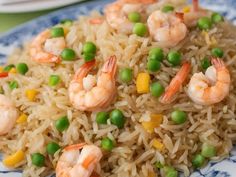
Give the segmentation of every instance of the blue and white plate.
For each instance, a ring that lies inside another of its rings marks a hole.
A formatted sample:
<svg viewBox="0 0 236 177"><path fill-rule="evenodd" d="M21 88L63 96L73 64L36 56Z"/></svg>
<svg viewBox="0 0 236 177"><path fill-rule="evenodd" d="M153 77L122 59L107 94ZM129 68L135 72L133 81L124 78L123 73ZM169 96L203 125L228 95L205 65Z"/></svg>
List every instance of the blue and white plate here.
<svg viewBox="0 0 236 177"><path fill-rule="evenodd" d="M74 6L65 8L41 17L29 22L19 26L12 30L0 36L0 64L2 64L6 61L6 57L10 54L15 47L19 46L26 41L30 39L45 28L52 26L58 23L62 19L68 18L75 19L80 15L85 15L89 13L93 8L101 12L104 6L105 5L113 0L94 0L94 1L82 3ZM232 151L229 157L224 160L220 162L211 162L208 166L203 169L197 171L190 176L193 177L236 177L236 147ZM202 0L201 2L202 6L212 10L220 12L222 14L236 25L236 0ZM1 162L1 154L0 157L0 177L18 177L22 176L21 171L10 171L3 166Z"/></svg>

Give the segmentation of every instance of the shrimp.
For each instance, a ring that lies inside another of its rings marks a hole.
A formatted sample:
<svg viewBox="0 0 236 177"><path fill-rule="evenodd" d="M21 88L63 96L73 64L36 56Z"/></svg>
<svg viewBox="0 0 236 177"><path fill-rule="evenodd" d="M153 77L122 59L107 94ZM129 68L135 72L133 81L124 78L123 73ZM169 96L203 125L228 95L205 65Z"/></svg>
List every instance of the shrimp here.
<svg viewBox="0 0 236 177"><path fill-rule="evenodd" d="M11 100L7 97L1 94L0 95L0 113L1 111L0 118L0 123L1 121L0 128L0 135L6 134L7 133L14 127L16 120L18 116L18 113L16 108Z"/></svg>
<svg viewBox="0 0 236 177"><path fill-rule="evenodd" d="M116 68L117 70L116 58L117 57L113 56L106 61L101 70L100 74L98 74L97 82L96 84L96 80L93 76L89 75L87 76L88 72L93 68L94 64L94 62L89 62L84 64L78 71L75 75L69 86L69 96L70 100L75 108L82 111L95 111L100 110L106 108L110 104L114 97L116 93L115 80Z"/></svg>
<svg viewBox="0 0 236 177"><path fill-rule="evenodd" d="M188 92L189 97L195 102L195 103L203 105L209 105L221 102L229 93L230 83L230 76L229 72L224 63L221 59L217 58L213 58L212 61L213 66L209 67L206 72L205 75L201 72L199 73L195 73L192 77L189 83Z"/></svg>
<svg viewBox="0 0 236 177"><path fill-rule="evenodd" d="M49 29L47 29L39 34L32 42L30 48L30 55L32 59L33 60L40 63L57 63L61 61L60 57L59 56L62 51L66 46L66 43L64 37L52 38L50 40L51 34Z"/></svg>
<svg viewBox="0 0 236 177"><path fill-rule="evenodd" d="M193 4L190 10L190 12L185 12L184 15L184 22L188 27L192 27L196 25L198 19L202 17L207 15L207 11L200 8L199 9L199 4L198 0L191 0L193 1L192 4Z"/></svg>
<svg viewBox="0 0 236 177"><path fill-rule="evenodd" d="M157 2L155 1L157 0L119 0L115 2L106 6L104 11L105 13L106 19L109 25L113 28L123 33L128 33L128 34L132 32L133 26L134 24L129 21L127 17L127 15L131 12L143 12L146 6L146 5Z"/></svg>
<svg viewBox="0 0 236 177"><path fill-rule="evenodd" d="M158 10L156 11L154 11L149 17L147 21L148 26L150 34L154 39L155 41L163 43L164 46L167 47L172 47L176 45L182 40L184 39L187 33L187 28L185 24L183 22L181 18L172 13L163 13L162 11Z"/></svg>
<svg viewBox="0 0 236 177"><path fill-rule="evenodd" d="M160 101L165 104L170 102L173 101L173 97L180 89L183 83L184 83L188 76L191 69L191 64L187 62L183 64L181 68L176 75L172 80L166 90L163 96L162 96Z"/></svg>
<svg viewBox="0 0 236 177"><path fill-rule="evenodd" d="M59 159L59 160L56 167L56 177L90 177L93 172L95 168L98 164L103 155L102 154L101 149L94 145L85 145L83 142L82 144L78 144L69 146L65 148L65 150ZM81 151L80 153L80 149L82 149Z"/></svg>

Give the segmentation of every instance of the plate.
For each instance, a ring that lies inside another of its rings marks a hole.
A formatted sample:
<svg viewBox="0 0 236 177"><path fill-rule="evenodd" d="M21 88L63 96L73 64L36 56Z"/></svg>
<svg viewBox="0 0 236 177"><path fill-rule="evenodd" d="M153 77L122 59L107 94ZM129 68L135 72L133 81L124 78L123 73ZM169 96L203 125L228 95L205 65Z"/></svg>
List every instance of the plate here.
<svg viewBox="0 0 236 177"><path fill-rule="evenodd" d="M29 12L33 12L38 11L51 9L61 7L72 4L74 3L84 1L82 0L34 0L30 1L26 1L21 3L14 3L10 4L0 5L0 12L3 13L18 13Z"/></svg>
<svg viewBox="0 0 236 177"><path fill-rule="evenodd" d="M23 43L31 38L44 29L51 26L56 24L62 19L68 18L75 19L80 15L87 15L92 8L101 12L105 4L112 2L112 0L100 0L96 1L86 2L70 7L65 8L41 17L29 22L19 26L1 36L0 37L0 64L3 64L6 59L7 55L9 55L15 47L19 47ZM236 177L236 146L231 152L228 158L226 158L222 161L218 162L211 162L204 168L193 173L190 177ZM202 0L201 2L202 6L212 10L217 11L224 15L227 19L231 20L236 26L236 11L235 13L236 5L235 0L220 0L208 1ZM22 176L21 171L19 170L11 171L3 166L1 162L1 154L0 157L0 177L18 177Z"/></svg>

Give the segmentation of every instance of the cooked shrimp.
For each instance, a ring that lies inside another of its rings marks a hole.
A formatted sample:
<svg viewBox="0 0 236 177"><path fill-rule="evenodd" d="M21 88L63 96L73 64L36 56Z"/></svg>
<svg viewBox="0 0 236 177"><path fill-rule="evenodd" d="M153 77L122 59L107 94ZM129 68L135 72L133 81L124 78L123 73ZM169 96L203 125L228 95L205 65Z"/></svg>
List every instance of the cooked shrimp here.
<svg viewBox="0 0 236 177"><path fill-rule="evenodd" d="M131 12L143 12L143 9L144 11L146 5L157 2L155 1L157 0L119 0L115 2L106 6L104 11L105 13L106 19L109 25L113 28L123 33L131 33L133 28L133 23L132 23L128 20L127 15Z"/></svg>
<svg viewBox="0 0 236 177"><path fill-rule="evenodd" d="M212 59L212 62L213 66L208 68L205 74L205 76L202 72L198 73L195 73L192 77L189 84L188 90L188 94L189 96L195 103L203 105L209 105L217 103L221 101L229 94L230 82L230 76L229 72L224 63L223 60L219 59Z"/></svg>
<svg viewBox="0 0 236 177"><path fill-rule="evenodd" d="M156 11L154 11L149 17L147 21L148 27L149 27L149 31L151 35L154 39L155 41L160 42L166 47L172 47L176 45L182 40L184 39L187 33L187 28L185 24L183 22L181 18L172 13L163 13L162 11L158 10Z"/></svg>
<svg viewBox="0 0 236 177"><path fill-rule="evenodd" d="M198 19L202 17L207 15L207 11L202 9L199 7L199 3L198 0L191 0L193 1L192 4L193 4L191 8L190 7L190 12L185 12L184 15L184 22L187 26L191 27L196 25Z"/></svg>
<svg viewBox="0 0 236 177"><path fill-rule="evenodd" d="M101 149L94 145L87 145L83 144L79 144L68 146L63 153L59 159L56 169L56 177L90 177L90 176L93 172L95 168L98 164L103 155L102 154ZM80 149L82 149L81 151L80 153Z"/></svg>
<svg viewBox="0 0 236 177"><path fill-rule="evenodd" d="M75 108L80 110L83 111L93 111L100 110L106 108L110 104L113 99L113 98L116 93L115 80L116 68L117 70L116 58L115 56L111 56L105 63L100 73L97 77L97 82L96 84L96 80L93 76L89 75L87 76L88 72L93 68L94 64L94 62L90 62L86 63L78 70L69 86L69 96L70 100Z"/></svg>
<svg viewBox="0 0 236 177"><path fill-rule="evenodd" d="M59 56L62 50L66 47L66 43L64 38L63 37L55 38L50 39L51 35L49 28L38 35L32 42L30 48L30 54L31 58L37 62L42 63L57 63L61 60Z"/></svg>
<svg viewBox="0 0 236 177"><path fill-rule="evenodd" d="M183 64L181 68L176 75L172 80L166 90L163 96L162 96L160 101L165 104L166 103L171 103L169 102L173 101L173 97L180 89L182 85L185 81L187 77L188 76L191 69L191 67L190 63L187 62Z"/></svg>
<svg viewBox="0 0 236 177"><path fill-rule="evenodd" d="M16 120L18 116L18 113L16 108L12 101L7 97L1 94L0 95L0 113L1 111L0 118L0 135L6 134L7 133L14 127Z"/></svg>

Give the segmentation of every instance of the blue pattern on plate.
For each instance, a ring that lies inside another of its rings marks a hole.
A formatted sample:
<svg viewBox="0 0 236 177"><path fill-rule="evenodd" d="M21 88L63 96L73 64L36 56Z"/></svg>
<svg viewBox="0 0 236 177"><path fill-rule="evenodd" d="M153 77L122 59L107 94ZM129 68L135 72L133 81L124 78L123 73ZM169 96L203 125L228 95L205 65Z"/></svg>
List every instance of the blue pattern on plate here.
<svg viewBox="0 0 236 177"><path fill-rule="evenodd" d="M80 15L85 15L89 13L93 8L101 12L105 4L110 2L113 0L100 0L80 4L72 7L68 7L38 18L34 20L19 26L7 33L0 36L0 64L3 64L6 59L6 56L10 54L15 47L20 47L22 43L30 39L45 28L52 26L56 24L61 20L67 18L76 19ZM203 169L198 170L191 175L191 177L236 177L236 148L233 149L229 157L220 162L211 162ZM231 20L236 25L236 0L202 0L201 3L203 6L215 11L217 11L224 15L227 19ZM2 160L2 156L0 153L0 177L21 177L21 171L19 170L9 171L9 169L6 169L1 162ZM55 175L50 176L55 177Z"/></svg>

